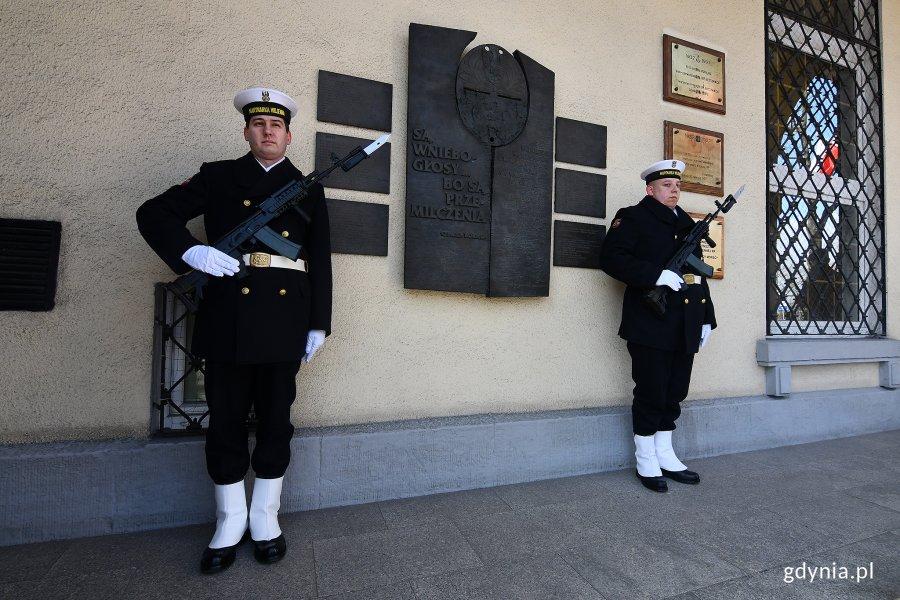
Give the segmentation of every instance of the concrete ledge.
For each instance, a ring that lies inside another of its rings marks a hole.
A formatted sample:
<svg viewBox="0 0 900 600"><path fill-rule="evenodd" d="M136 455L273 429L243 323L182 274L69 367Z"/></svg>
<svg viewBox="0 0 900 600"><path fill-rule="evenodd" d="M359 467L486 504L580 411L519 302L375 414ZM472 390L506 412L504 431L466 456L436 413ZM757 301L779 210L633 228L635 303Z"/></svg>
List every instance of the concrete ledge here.
<svg viewBox="0 0 900 600"><path fill-rule="evenodd" d="M282 507L285 512L314 509L618 469L633 464L629 406L513 415L486 415L299 430L292 443L293 460L286 476ZM214 521L212 486L206 474L202 438L163 439L0 446L0 545L142 530ZM759 449L900 428L900 391L869 388L793 394L789 400L758 396L687 402L674 437L681 456L688 458Z"/></svg>
<svg viewBox="0 0 900 600"><path fill-rule="evenodd" d="M879 362L879 385L887 389L895 389L900 387L900 341L892 339L847 338L821 338L801 339L795 338L767 338L757 342L757 363L766 369L766 394L775 397L783 397L791 394L791 367L796 366L846 363Z"/></svg>

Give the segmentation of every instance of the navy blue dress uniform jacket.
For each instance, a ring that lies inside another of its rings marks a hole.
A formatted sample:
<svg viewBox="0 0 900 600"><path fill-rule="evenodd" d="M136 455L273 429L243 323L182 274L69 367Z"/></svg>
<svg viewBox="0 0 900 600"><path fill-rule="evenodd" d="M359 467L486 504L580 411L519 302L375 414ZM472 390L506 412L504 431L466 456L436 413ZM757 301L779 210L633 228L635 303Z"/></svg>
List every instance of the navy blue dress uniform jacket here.
<svg viewBox="0 0 900 600"><path fill-rule="evenodd" d="M247 364L300 361L304 354L308 330L319 329L331 333L332 279L329 223L322 185L316 185L300 205L310 218L309 223L292 209L269 223L273 230L302 246L309 273L291 269L248 267L248 276L239 280L236 276L210 277L197 313L191 346L193 353L209 360ZM203 214L208 241L213 244L256 210L258 204L287 183L303 176L287 158L267 173L249 152L239 159L204 163L196 175L141 205L136 214L139 231L151 247L176 274L189 272L190 266L180 258L188 248L201 243L184 226L190 220ZM252 242L244 251L274 252L261 244Z"/></svg>
<svg viewBox="0 0 900 600"><path fill-rule="evenodd" d="M684 285L678 293L669 288L667 310L662 319L643 303L642 295L653 287L669 259L673 256L695 222L679 207L677 218L673 211L650 196L646 196L636 205L620 209L611 223L601 249L600 268L614 278L626 284L619 335L627 341L663 350L693 353L698 351L702 324L708 324L716 328L716 320L707 282L704 276L702 284ZM699 246L695 255L703 258Z"/></svg>

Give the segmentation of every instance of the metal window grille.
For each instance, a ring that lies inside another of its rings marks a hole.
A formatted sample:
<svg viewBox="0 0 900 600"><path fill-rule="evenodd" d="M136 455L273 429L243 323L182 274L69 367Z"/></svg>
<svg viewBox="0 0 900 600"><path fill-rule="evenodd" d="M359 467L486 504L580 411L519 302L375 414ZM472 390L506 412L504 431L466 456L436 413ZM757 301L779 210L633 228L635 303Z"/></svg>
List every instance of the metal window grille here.
<svg viewBox="0 0 900 600"><path fill-rule="evenodd" d="M886 320L884 210L882 166L882 120L881 71L877 0L766 0L766 101L768 186L767 205L767 326L769 335L851 335L884 336Z"/></svg>
<svg viewBox="0 0 900 600"><path fill-rule="evenodd" d="M155 285L154 343L152 385L152 398L154 409L153 430L159 434L200 433L204 430L208 413L203 386L204 362L190 352L190 337L193 324L193 316L171 291L167 290L162 282Z"/></svg>
<svg viewBox="0 0 900 600"><path fill-rule="evenodd" d="M191 338L195 313L190 312L172 291L168 290L163 283L157 283L154 291L155 297L152 378L151 394L154 411L152 429L156 435L181 435L204 434L208 425L208 407L206 401L204 382L204 361L191 352ZM248 428L252 431L256 426L255 410L252 406L247 419Z"/></svg>

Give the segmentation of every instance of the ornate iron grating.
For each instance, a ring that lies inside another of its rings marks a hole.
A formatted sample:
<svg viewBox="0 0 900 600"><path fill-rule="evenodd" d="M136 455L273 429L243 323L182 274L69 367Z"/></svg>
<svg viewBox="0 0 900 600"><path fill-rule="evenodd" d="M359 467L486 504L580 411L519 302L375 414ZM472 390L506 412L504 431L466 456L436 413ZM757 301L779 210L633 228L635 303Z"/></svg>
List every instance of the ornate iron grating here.
<svg viewBox="0 0 900 600"><path fill-rule="evenodd" d="M769 335L849 335L884 336L886 318L885 250L882 143L882 92L877 0L766 0L766 97L768 185L767 208L767 326Z"/></svg>

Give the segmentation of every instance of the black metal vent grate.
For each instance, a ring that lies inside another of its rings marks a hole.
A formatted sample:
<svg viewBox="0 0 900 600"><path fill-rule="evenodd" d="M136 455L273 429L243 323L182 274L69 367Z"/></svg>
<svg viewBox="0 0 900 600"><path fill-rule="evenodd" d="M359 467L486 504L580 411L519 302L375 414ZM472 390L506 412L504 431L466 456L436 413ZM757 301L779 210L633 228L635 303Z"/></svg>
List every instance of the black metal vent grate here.
<svg viewBox="0 0 900 600"><path fill-rule="evenodd" d="M767 319L769 335L885 335L886 316L881 77L877 0L766 0L766 97L768 188L767 213Z"/></svg>
<svg viewBox="0 0 900 600"><path fill-rule="evenodd" d="M61 226L60 222L48 221L9 219L0 219L0 310L50 311L54 308L61 237Z"/></svg>

